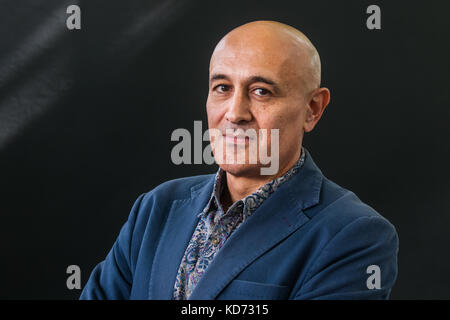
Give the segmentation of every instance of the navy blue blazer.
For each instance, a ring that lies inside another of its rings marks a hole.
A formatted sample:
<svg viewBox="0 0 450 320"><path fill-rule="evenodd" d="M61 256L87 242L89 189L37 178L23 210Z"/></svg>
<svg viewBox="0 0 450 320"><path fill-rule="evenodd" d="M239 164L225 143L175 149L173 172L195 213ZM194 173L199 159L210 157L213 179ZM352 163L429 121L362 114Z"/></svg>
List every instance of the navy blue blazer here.
<svg viewBox="0 0 450 320"><path fill-rule="evenodd" d="M328 180L321 172L307 151L304 167L265 201L229 238L209 266L189 298L194 300L211 299L387 299L397 276L398 237L393 225L349 191ZM149 192L139 196L106 259L96 266L82 292L80 299L172 299L176 275L187 245L198 222L198 216L211 196L215 175L202 175L165 182Z"/></svg>

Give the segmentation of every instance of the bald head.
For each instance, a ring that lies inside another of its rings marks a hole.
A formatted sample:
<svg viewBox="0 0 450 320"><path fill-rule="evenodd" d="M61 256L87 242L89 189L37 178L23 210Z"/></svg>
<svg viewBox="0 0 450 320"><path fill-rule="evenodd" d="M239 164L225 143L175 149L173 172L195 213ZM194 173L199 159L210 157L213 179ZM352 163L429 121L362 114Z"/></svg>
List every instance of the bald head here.
<svg viewBox="0 0 450 320"><path fill-rule="evenodd" d="M222 38L216 46L211 58L211 66L214 62L214 59L225 50L234 50L235 53L242 52L255 55L266 55L284 64L284 68L288 71L296 74L295 77L299 79L305 90L305 93L320 87L321 77L321 66L319 54L314 46L308 38L300 31L288 25L274 21L255 21L239 26L231 31Z"/></svg>

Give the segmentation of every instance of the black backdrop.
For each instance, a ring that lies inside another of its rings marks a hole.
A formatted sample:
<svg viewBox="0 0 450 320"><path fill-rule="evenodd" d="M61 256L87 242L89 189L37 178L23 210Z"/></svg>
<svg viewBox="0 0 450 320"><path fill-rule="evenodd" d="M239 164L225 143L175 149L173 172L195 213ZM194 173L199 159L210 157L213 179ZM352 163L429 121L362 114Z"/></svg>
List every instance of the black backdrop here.
<svg viewBox="0 0 450 320"><path fill-rule="evenodd" d="M400 240L399 277L391 295L393 299L450 298L450 249L450 153L449 35L448 3L444 1L274 1L152 1L0 0L0 299L77 299L81 291L66 289L67 265L80 265L84 286L93 267L106 256L138 195L169 179L215 171L217 167L202 165L177 166L171 163L170 152L175 143L170 141L171 132L178 127L193 131L193 120L203 120L206 128L205 105L207 93L209 57L217 41L232 28L249 21L260 19L278 20L299 28L313 41L322 57L323 85L331 89L332 100L316 130L305 138L305 144L326 176L355 193L396 225ZM81 7L81 30L67 30L66 25L66 8L73 3ZM372 3L381 7L382 30L368 30L366 9Z"/></svg>

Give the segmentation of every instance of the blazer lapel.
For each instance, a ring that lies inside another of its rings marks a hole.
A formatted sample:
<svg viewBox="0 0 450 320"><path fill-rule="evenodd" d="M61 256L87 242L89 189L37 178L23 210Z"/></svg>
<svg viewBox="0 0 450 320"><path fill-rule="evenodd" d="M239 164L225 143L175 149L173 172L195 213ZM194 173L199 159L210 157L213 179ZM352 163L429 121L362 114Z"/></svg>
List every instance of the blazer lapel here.
<svg viewBox="0 0 450 320"><path fill-rule="evenodd" d="M189 298L193 300L206 299L215 299L226 286L246 267L256 259L310 220L302 211L319 203L319 197L323 176L307 151L304 167L297 174L284 184L272 195L236 230L232 234L210 264Z"/></svg>
<svg viewBox="0 0 450 320"><path fill-rule="evenodd" d="M204 208L211 195L214 181L214 175L209 179L206 184L191 188L191 198L178 200L175 200L168 215L164 232L160 239L153 263L149 287L149 299L164 300L169 300L173 298L173 291L177 272L189 241L199 220L197 216Z"/></svg>

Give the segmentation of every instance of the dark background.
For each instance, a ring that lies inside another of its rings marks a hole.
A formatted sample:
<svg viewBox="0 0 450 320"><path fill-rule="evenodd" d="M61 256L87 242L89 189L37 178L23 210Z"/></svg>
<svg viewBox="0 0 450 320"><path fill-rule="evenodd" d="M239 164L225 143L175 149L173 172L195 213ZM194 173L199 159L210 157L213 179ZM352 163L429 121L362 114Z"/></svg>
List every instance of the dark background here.
<svg viewBox="0 0 450 320"><path fill-rule="evenodd" d="M305 137L305 144L326 176L355 193L396 225L400 240L399 276L391 295L391 299L450 299L450 169L449 18L449 4L445 1L256 1L152 1L0 0L0 299L76 299L82 291L66 289L67 265L80 265L84 286L93 267L107 255L137 196L170 179L216 171L215 166L171 164L170 151L176 143L169 140L175 128L185 128L193 132L193 120L203 120L206 129L205 103L207 94L209 57L217 41L235 26L257 19L278 20L300 29L312 40L321 55L323 71L323 86L330 88L333 98L316 130ZM371 3L381 6L382 30L366 29L366 9ZM71 3L81 6L81 30L66 29L66 9Z"/></svg>

